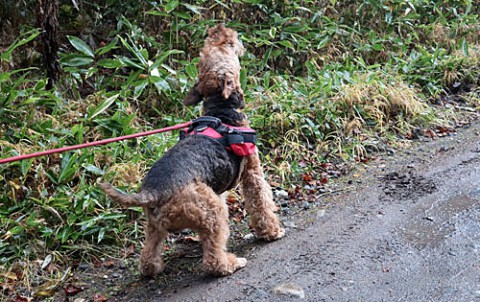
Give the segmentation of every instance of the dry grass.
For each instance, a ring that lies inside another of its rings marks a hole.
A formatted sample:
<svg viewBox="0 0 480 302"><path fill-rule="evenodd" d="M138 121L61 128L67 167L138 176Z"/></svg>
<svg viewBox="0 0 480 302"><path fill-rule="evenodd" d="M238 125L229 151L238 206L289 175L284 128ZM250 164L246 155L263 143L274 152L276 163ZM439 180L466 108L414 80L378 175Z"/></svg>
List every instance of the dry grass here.
<svg viewBox="0 0 480 302"><path fill-rule="evenodd" d="M392 129L404 134L410 130L411 126L402 124L401 121L407 118L411 120L417 118L427 110L427 106L422 100L417 89L411 87L398 79L381 81L368 82L366 76L363 76L353 84L344 85L343 89L333 100L343 105L345 109L344 122L344 135L349 135L362 133L368 129L382 133L389 129Z"/></svg>

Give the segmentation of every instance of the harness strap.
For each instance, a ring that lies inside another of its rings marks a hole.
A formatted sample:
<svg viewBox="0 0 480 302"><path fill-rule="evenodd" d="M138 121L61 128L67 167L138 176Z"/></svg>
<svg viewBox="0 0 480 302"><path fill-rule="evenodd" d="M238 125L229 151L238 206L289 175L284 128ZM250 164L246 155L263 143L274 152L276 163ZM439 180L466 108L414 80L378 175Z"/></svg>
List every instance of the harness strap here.
<svg viewBox="0 0 480 302"><path fill-rule="evenodd" d="M256 134L255 130L248 128L230 126L222 123L220 119L209 116L203 116L194 120L193 120L191 125L188 129L184 129L180 134L180 140L185 138L190 135L195 135L199 134L212 139L222 144L226 149L231 151L240 156L246 156L255 153Z"/></svg>

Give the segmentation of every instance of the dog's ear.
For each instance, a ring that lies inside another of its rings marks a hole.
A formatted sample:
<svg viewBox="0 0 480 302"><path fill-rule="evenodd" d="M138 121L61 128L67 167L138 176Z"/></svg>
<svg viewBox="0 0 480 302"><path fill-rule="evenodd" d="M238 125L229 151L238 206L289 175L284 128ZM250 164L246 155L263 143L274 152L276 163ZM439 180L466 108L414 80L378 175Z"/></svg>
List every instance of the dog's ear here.
<svg viewBox="0 0 480 302"><path fill-rule="evenodd" d="M229 99L230 95L235 91L237 90L237 88L235 84L236 83L235 78L234 76L230 74L226 74L224 77L223 81L221 81L221 85L222 95L224 98L225 99Z"/></svg>

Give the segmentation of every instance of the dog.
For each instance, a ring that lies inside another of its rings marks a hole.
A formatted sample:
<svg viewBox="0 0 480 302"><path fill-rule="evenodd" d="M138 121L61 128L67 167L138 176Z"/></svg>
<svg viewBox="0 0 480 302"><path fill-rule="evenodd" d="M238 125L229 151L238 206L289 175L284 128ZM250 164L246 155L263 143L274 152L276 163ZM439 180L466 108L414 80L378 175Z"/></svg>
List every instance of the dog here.
<svg viewBox="0 0 480 302"><path fill-rule="evenodd" d="M271 187L265 180L257 151L254 147L252 152L239 156L232 149L234 145L225 147L225 137L215 138L201 134L206 129L227 129L225 133L235 133L248 126L248 122L244 114L237 110L245 105L239 91L233 91L228 98L224 98L223 87L219 87L215 93L205 97L203 104L203 115L208 117L184 131L188 134L162 156L152 167L144 179L140 191L131 195L120 192L107 182L100 185L111 199L125 206L142 206L147 219L145 244L141 253L140 270L144 276L153 276L164 270L164 264L162 258L163 244L169 232L190 228L198 233L203 245L203 264L205 272L220 276L229 275L246 266L247 260L226 251L229 234L228 209L224 200L226 192L240 183L246 211L249 215L249 224L257 237L269 241L281 238L285 233L275 212L277 208L273 200ZM249 140L246 135L240 137L236 136L228 136L228 140L239 138ZM246 143L236 145L242 147Z"/></svg>
<svg viewBox="0 0 480 302"><path fill-rule="evenodd" d="M200 53L200 60L197 67L199 72L198 81L188 93L185 99L184 103L188 105L193 105L197 104L206 96L215 94L219 87L223 87L222 92L223 97L227 100L234 91L238 92L243 100L243 92L240 82L240 72L241 68L239 58L244 54L245 50L242 43L238 38L237 32L220 24L209 29L205 44Z"/></svg>

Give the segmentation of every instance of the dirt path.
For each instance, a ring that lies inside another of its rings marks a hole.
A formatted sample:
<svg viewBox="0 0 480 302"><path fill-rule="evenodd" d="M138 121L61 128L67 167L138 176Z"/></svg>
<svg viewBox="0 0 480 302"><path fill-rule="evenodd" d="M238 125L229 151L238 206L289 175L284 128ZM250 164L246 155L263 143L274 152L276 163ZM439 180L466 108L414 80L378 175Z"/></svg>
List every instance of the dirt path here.
<svg viewBox="0 0 480 302"><path fill-rule="evenodd" d="M477 123L453 136L417 145L412 150L398 154L388 160L370 163L359 179L352 176L354 191L323 198L320 207L305 214L287 218L288 233L286 238L269 244L258 242L246 243L240 255L246 256L249 262L246 268L229 277L219 279L206 277L202 273L192 272L177 278L135 282L121 289L110 301L480 301L480 124ZM294 283L289 287L297 288L297 293L292 296L275 293L274 288L286 283Z"/></svg>

